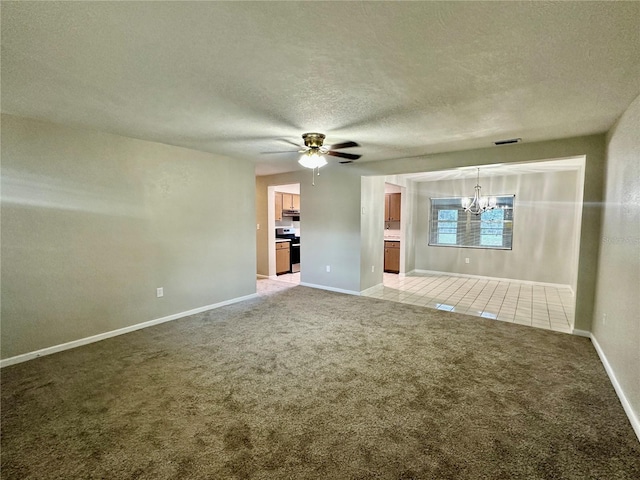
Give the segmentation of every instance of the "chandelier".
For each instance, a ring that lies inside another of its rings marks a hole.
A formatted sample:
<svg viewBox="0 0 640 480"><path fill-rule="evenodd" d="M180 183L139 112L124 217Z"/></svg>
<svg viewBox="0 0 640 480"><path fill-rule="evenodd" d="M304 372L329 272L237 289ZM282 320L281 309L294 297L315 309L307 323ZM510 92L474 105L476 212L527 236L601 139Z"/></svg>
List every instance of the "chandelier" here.
<svg viewBox="0 0 640 480"><path fill-rule="evenodd" d="M473 198L466 197L462 199L462 206L464 210L473 214L478 215L486 211L496 208L497 201L495 197L483 197L480 193L481 187L479 183L479 169L478 167L477 181Z"/></svg>

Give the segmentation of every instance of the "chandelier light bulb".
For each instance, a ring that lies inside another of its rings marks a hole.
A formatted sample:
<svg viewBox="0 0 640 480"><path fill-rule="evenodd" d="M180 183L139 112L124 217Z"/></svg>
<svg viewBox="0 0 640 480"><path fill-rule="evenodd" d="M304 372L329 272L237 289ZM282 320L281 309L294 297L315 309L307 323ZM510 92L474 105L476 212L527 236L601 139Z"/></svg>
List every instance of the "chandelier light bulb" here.
<svg viewBox="0 0 640 480"><path fill-rule="evenodd" d="M497 201L496 197L483 197L480 193L481 187L479 183L479 169L478 167L477 183L473 190L475 190L473 199L469 198L463 198L461 203L464 210L473 214L478 215L488 210L494 209L497 205Z"/></svg>

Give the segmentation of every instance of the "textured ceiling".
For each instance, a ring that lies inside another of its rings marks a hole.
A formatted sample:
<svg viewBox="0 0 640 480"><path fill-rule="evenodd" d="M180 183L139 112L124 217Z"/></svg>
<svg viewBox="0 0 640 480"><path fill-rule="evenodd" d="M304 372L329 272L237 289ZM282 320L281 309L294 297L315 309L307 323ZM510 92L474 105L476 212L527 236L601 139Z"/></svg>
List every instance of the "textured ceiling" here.
<svg viewBox="0 0 640 480"><path fill-rule="evenodd" d="M570 157L572 158L554 159L543 161L534 161L530 162L484 165L480 168L476 167L461 167L453 169L397 175L399 177L411 180L417 182L426 182L448 180L457 180L471 178L477 178L478 174L483 178L500 176L532 174L567 171L581 171L584 167L584 157Z"/></svg>
<svg viewBox="0 0 640 480"><path fill-rule="evenodd" d="M300 143L304 131L326 132L328 144L352 139L363 146L350 152L363 154L363 162L490 146L494 140L521 136L527 142L605 132L640 92L640 2L62 2L2 2L2 111L256 161L258 175L298 169L296 154L263 154L294 148L285 141Z"/></svg>

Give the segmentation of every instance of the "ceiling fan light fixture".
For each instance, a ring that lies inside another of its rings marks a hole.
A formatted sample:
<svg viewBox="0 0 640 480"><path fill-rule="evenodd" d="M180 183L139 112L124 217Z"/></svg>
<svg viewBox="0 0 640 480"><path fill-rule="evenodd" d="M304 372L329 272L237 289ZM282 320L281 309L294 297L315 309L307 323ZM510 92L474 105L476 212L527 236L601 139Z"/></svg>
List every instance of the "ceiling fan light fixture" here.
<svg viewBox="0 0 640 480"><path fill-rule="evenodd" d="M317 148L311 148L300 157L298 163L304 167L311 169L319 168L326 165L327 163L326 159L322 156Z"/></svg>

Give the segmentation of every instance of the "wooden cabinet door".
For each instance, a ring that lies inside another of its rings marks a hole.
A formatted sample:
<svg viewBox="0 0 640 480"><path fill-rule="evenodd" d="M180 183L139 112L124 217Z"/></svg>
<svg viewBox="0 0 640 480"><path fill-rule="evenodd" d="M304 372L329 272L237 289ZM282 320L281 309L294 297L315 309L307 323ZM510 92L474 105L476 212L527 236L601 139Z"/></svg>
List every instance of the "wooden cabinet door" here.
<svg viewBox="0 0 640 480"><path fill-rule="evenodd" d="M296 194L292 194L292 209L295 210L300 210L300 195Z"/></svg>
<svg viewBox="0 0 640 480"><path fill-rule="evenodd" d="M385 242L384 257L384 271L399 273L400 257L400 242Z"/></svg>
<svg viewBox="0 0 640 480"><path fill-rule="evenodd" d="M277 221L281 221L282 219L283 201L283 194L279 192L275 192L275 220Z"/></svg>
<svg viewBox="0 0 640 480"><path fill-rule="evenodd" d="M384 216L385 222L389 221L389 210L390 194L385 194L385 211Z"/></svg>
<svg viewBox="0 0 640 480"><path fill-rule="evenodd" d="M292 209L293 202L292 198L292 194L288 193L282 193L282 197L283 207L281 207L285 210L289 210Z"/></svg>
<svg viewBox="0 0 640 480"><path fill-rule="evenodd" d="M388 195L388 221L400 221L401 213L401 193L392 193Z"/></svg>
<svg viewBox="0 0 640 480"><path fill-rule="evenodd" d="M276 274L286 273L290 271L290 253L289 242L276 242Z"/></svg>

